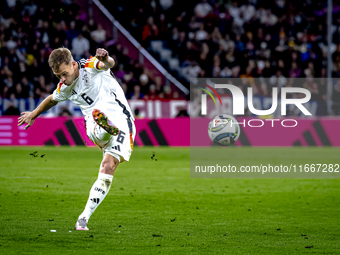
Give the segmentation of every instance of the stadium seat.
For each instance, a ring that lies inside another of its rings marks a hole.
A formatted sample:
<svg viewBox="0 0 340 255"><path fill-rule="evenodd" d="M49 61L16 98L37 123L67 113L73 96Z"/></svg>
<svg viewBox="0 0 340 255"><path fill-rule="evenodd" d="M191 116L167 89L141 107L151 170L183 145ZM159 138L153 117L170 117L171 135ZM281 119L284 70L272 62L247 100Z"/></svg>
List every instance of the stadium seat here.
<svg viewBox="0 0 340 255"><path fill-rule="evenodd" d="M155 41L151 41L151 47L152 51L156 52L160 52L163 48L163 42L161 40L157 40Z"/></svg>
<svg viewBox="0 0 340 255"><path fill-rule="evenodd" d="M172 51L167 49L162 49L160 52L160 56L162 61L166 61L170 59L171 57Z"/></svg>
<svg viewBox="0 0 340 255"><path fill-rule="evenodd" d="M172 70L178 70L180 69L179 64L179 60L176 58L171 58L168 60L169 64L169 68Z"/></svg>

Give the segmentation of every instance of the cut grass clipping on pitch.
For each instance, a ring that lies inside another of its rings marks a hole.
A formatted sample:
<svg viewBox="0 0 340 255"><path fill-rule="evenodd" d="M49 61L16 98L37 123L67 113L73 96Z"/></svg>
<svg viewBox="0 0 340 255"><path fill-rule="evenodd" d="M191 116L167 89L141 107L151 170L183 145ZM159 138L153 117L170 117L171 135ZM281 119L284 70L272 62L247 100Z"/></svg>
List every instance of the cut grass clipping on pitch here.
<svg viewBox="0 0 340 255"><path fill-rule="evenodd" d="M92 216L88 225L90 231L77 231L73 229L78 216L83 211L90 189L97 177L99 167L103 154L96 148L49 147L29 148L2 147L0 153L0 254L59 254L80 253L93 254L152 254L160 252L167 254L189 254L193 253L224 254L284 253L289 254L306 252L329 253L340 253L340 179L190 179L190 148L135 148L130 162L121 164L117 169L110 192ZM241 160L244 165L264 163L276 165L285 162L280 162L280 155L285 155L284 159L286 164L290 163L289 154L296 165L300 160L313 162L319 159L339 160L340 149L330 148L243 148L228 149L228 157Z"/></svg>

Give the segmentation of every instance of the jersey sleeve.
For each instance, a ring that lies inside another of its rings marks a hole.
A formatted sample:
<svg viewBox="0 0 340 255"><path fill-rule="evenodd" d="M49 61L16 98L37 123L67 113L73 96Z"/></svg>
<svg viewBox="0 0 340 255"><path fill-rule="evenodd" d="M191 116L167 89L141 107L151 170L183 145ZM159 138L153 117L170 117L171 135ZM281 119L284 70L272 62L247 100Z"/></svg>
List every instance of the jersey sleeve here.
<svg viewBox="0 0 340 255"><path fill-rule="evenodd" d="M85 62L84 67L85 68L90 68L99 72L102 71L108 71L105 69L100 68L99 63L100 61L95 57L90 56ZM81 59L80 61L82 61Z"/></svg>
<svg viewBox="0 0 340 255"><path fill-rule="evenodd" d="M78 61L77 62L79 66L79 69L84 68L86 63L86 59L84 58L83 58Z"/></svg>
<svg viewBox="0 0 340 255"><path fill-rule="evenodd" d="M54 101L59 102L64 101L68 99L65 94L65 92L64 94L61 90L62 83L59 83L56 89L54 90L52 96L53 94L53 99Z"/></svg>

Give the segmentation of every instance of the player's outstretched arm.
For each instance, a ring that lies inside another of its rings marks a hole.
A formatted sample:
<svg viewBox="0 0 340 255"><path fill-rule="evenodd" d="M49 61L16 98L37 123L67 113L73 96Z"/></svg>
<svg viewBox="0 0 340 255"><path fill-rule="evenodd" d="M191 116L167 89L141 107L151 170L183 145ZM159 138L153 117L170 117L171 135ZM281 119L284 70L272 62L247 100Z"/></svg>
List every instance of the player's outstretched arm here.
<svg viewBox="0 0 340 255"><path fill-rule="evenodd" d="M32 125L35 119L42 113L48 110L57 104L57 102L53 100L53 95L49 95L48 97L44 99L41 103L34 111L30 112L25 112L21 113L21 115L18 119L18 126L20 126L24 124L25 123L27 123L26 127L25 125L25 130Z"/></svg>
<svg viewBox="0 0 340 255"><path fill-rule="evenodd" d="M99 63L99 67L102 69L112 69L110 68L114 67L115 63L114 59L109 56L108 51L102 48L98 48L96 52L96 56L95 57L100 61Z"/></svg>

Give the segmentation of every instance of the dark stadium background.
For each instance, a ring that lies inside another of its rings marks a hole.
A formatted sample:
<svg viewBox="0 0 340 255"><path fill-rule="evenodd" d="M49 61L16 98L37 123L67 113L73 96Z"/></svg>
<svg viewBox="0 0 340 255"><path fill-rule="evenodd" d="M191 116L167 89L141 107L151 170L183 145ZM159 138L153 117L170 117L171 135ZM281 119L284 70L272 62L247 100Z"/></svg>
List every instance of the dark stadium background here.
<svg viewBox="0 0 340 255"><path fill-rule="evenodd" d="M228 6L221 1L186 1L184 5L179 1L141 1L131 4L125 0L113 5L108 0L101 3L134 39L136 44L140 44L184 87L189 88L189 79L195 77L224 77L241 78L282 76L287 78L279 86L295 86L288 79L294 77L327 77L327 1L257 1L230 1ZM73 52L76 60L93 55L97 47L106 47L118 63L113 70L125 91L128 99L160 100L177 99L189 99L187 90L180 89L163 74L142 54L134 46L95 4L81 1L56 1L49 3L42 1L2 1L1 22L1 114L19 113L3 100L13 101L24 98L43 99L55 89L57 81L49 69L47 59L52 49L62 46L70 48ZM312 92L312 100L318 102L317 116L339 115L340 92L336 83L330 93L331 107L327 110L327 84L316 82L305 86ZM333 64L331 74L333 78L339 77L340 59L339 8L334 0L332 26L332 36L331 55ZM259 96L270 96L271 87L275 85L268 82L264 85L254 84ZM67 110L55 114L69 114Z"/></svg>
<svg viewBox="0 0 340 255"><path fill-rule="evenodd" d="M212 144L207 134L207 124L215 115L212 99L208 100L209 114L205 117L200 115L200 95L189 86L194 78L222 78L241 81L237 85L247 96L247 88L251 87L261 109L266 109L265 101L272 97L272 87L303 87L311 92L311 100L306 104L313 116L304 116L295 108L289 108L286 118L296 119L300 125L295 129L265 129L243 128L235 147L225 148L226 159L236 164L338 164L340 116L340 0L277 0L273 1L257 0L228 1L224 0L145 0L141 1L77 0L5 0L0 2L0 251L21 253L20 247L26 247L28 254L49 253L51 247L56 254L91 248L106 253L105 248L96 246L99 241L126 254L139 253L153 254L162 249L163 253L184 253L249 254L261 252L270 254L281 253L322 252L337 253L339 240L339 179L299 179L295 178L265 180L259 179L190 179L190 146L201 146L210 149ZM123 89L135 116L137 132L134 152L130 162L119 169L110 199L117 208L103 202L103 210L94 216L102 219L91 226L94 231L84 236L68 232L88 192L87 186L95 177L101 154L86 136L83 117L78 106L68 102L62 102L35 120L35 124L26 131L16 123L20 112L31 111L54 90L59 82L50 69L47 60L52 50L62 46L70 48L75 60L95 55L96 48L105 48L117 63L112 71ZM237 120L261 118L251 114L246 105L244 115ZM263 118L282 118L277 112ZM48 236L50 229L58 229L54 237ZM125 226L128 230L123 237L117 236L118 231L124 232ZM232 100L229 92L221 97ZM72 179L83 178L73 186ZM204 161L206 154L197 158ZM105 226L108 232L99 232ZM109 218L117 213L117 219ZM230 112L232 107L224 106Z"/></svg>

